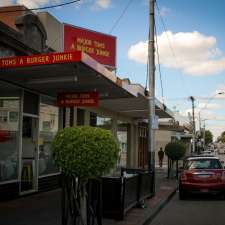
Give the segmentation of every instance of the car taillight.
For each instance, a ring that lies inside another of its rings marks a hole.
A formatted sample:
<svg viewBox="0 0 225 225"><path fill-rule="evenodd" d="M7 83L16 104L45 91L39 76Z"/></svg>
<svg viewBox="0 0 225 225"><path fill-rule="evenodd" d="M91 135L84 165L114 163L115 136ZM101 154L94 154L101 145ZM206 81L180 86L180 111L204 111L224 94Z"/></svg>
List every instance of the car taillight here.
<svg viewBox="0 0 225 225"><path fill-rule="evenodd" d="M182 173L180 177L180 180L183 181L187 181L187 177L186 173Z"/></svg>

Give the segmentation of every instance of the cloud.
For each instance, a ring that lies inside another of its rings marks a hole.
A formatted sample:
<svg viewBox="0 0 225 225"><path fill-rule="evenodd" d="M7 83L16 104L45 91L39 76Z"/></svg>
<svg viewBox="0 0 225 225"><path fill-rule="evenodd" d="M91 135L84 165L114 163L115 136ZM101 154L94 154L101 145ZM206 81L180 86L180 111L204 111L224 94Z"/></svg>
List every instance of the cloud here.
<svg viewBox="0 0 225 225"><path fill-rule="evenodd" d="M222 134L221 133L225 131L225 124L206 124L206 130L210 130L213 134L214 141L215 139L216 141L217 137L218 137Z"/></svg>
<svg viewBox="0 0 225 225"><path fill-rule="evenodd" d="M31 9L32 8L36 8L49 4L47 3L51 4L55 4L53 3L49 0L31 0L33 1L29 0L18 0L15 2L19 5L22 5L26 6L26 7Z"/></svg>
<svg viewBox="0 0 225 225"><path fill-rule="evenodd" d="M199 112L200 114L201 119L212 119L212 120L216 118L219 119L219 116L215 114L216 113L212 111L222 109L224 108L224 106L223 104L213 103L208 103L202 102L196 107L195 108L195 117L198 121L199 119ZM178 112L183 116L188 117L188 113L192 119L192 108L188 108L188 109Z"/></svg>
<svg viewBox="0 0 225 225"><path fill-rule="evenodd" d="M222 104L214 103L202 102L198 104L197 110L203 111L202 110L206 111L204 110L216 110L224 108L224 105Z"/></svg>
<svg viewBox="0 0 225 225"><path fill-rule="evenodd" d="M108 9L111 5L111 0L96 0L94 5L94 9Z"/></svg>
<svg viewBox="0 0 225 225"><path fill-rule="evenodd" d="M0 3L0 7L5 6L9 6L14 4L14 1L12 0L2 0Z"/></svg>
<svg viewBox="0 0 225 225"><path fill-rule="evenodd" d="M147 50L148 46L147 45L147 41L145 42L140 42L136 44L131 46L128 51L128 58L135 61L141 63L145 63L143 64L147 63Z"/></svg>
<svg viewBox="0 0 225 225"><path fill-rule="evenodd" d="M201 113L200 112L201 127L203 127L203 124L207 124L206 129L208 129L212 131L216 137L221 133L220 129L217 130L216 128L223 127L223 130L225 130L225 115L217 115L211 110L202 110L198 108L196 108L195 113L195 120L196 130L199 130L199 110ZM191 108L184 111L180 112L181 116L182 116L186 117L189 122L192 121L192 110ZM212 103L211 107L214 108L219 108L222 106L217 106L215 107ZM210 126L214 129L209 129L209 124L211 124ZM188 112L189 114L191 116L188 116ZM218 125L215 125L216 123ZM212 125L213 123L214 125Z"/></svg>
<svg viewBox="0 0 225 225"><path fill-rule="evenodd" d="M216 99L225 99L225 85L221 84L222 85L218 85L220 86L215 90L211 96Z"/></svg>
<svg viewBox="0 0 225 225"><path fill-rule="evenodd" d="M217 74L225 70L225 57L222 53L216 46L217 41L215 37L211 36L207 36L200 33L196 31L192 32L186 32L172 33L171 31L167 31L158 36L157 40L159 48L160 63L166 67L169 68L182 70L186 74L199 76L212 75ZM128 58L137 62L142 63L147 63L147 41L141 41L129 47L128 54Z"/></svg>
<svg viewBox="0 0 225 225"><path fill-rule="evenodd" d="M27 6L25 7L30 8L37 8L45 6L49 6L67 2L68 1L58 0L0 0L0 6L6 6L14 4ZM91 9L108 9L111 5L111 0L83 0L73 4L78 10L83 5L92 5ZM62 8L60 7L59 7L57 8Z"/></svg>
<svg viewBox="0 0 225 225"><path fill-rule="evenodd" d="M159 15L163 17L167 16L169 13L170 15L171 9L166 7L163 7L159 9Z"/></svg>

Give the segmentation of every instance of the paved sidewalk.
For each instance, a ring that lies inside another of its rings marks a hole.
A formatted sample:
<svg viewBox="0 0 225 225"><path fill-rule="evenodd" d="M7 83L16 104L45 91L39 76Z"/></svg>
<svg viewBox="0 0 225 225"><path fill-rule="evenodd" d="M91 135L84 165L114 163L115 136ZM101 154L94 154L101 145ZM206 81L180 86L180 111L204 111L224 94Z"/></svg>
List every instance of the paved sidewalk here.
<svg viewBox="0 0 225 225"><path fill-rule="evenodd" d="M129 211L128 212L123 221L118 221L106 219L103 220L103 225L146 225L150 223L154 218L157 214L165 205L176 192L177 188L177 181L174 179L170 180L166 178L167 172L168 171L164 168L162 169L157 167L156 172L156 192L154 197L146 200L145 205L146 203L146 208L133 208Z"/></svg>
<svg viewBox="0 0 225 225"><path fill-rule="evenodd" d="M60 198L60 189L52 191L33 195L5 202L0 203L0 225L61 225ZM103 225L147 225L150 221L172 196L176 190L177 184L176 180L168 180L166 177L166 169L156 169L156 194L153 198L146 200L146 208L134 208L129 211L128 212L123 221L118 221L106 219L103 219Z"/></svg>

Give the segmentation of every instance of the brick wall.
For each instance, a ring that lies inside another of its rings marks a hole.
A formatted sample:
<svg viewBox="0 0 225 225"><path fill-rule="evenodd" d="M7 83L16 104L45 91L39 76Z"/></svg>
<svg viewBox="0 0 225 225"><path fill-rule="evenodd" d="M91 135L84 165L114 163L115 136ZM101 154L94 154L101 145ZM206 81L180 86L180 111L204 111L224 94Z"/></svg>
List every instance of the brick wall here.
<svg viewBox="0 0 225 225"><path fill-rule="evenodd" d="M15 24L16 19L17 17L25 14L25 11L9 12L7 11L13 11L27 9L23 6L9 6L7 7L1 7L0 10L0 21L6 24L12 28L16 30L17 30L17 28ZM6 13L3 13L4 12Z"/></svg>

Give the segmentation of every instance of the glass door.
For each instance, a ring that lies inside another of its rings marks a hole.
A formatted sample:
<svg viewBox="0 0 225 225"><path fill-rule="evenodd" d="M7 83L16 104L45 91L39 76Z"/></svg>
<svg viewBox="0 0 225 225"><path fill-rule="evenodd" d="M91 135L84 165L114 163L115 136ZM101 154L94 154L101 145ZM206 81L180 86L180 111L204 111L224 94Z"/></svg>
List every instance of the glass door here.
<svg viewBox="0 0 225 225"><path fill-rule="evenodd" d="M21 184L20 189L21 193L31 192L36 190L37 188L37 153L38 145L37 141L38 133L38 119L37 117L27 116L23 115L22 136L22 157L21 178Z"/></svg>

